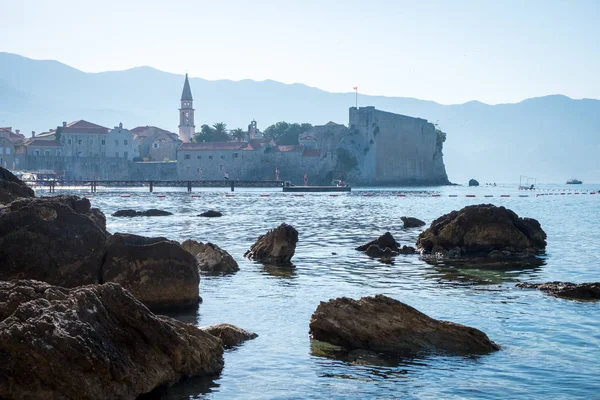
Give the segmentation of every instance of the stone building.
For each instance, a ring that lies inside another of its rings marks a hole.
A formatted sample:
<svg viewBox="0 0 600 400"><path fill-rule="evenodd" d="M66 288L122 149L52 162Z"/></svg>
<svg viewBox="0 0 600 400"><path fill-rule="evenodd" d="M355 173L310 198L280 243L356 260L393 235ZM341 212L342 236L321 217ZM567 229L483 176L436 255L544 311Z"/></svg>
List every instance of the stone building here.
<svg viewBox="0 0 600 400"><path fill-rule="evenodd" d="M11 127L0 127L0 166L10 169L16 169L15 156L18 150L23 144L25 140L24 135L20 134L20 131L13 132Z"/></svg>
<svg viewBox="0 0 600 400"><path fill-rule="evenodd" d="M138 144L134 139L133 133L123 127L122 123L121 123L109 132L106 141L106 157L124 158L125 159L131 161L139 157L139 149Z"/></svg>
<svg viewBox="0 0 600 400"><path fill-rule="evenodd" d="M177 134L154 126L139 126L131 130L134 136L134 139L138 145L139 153L139 157L144 161L161 161L168 160L173 161L177 159L177 149L182 143Z"/></svg>
<svg viewBox="0 0 600 400"><path fill-rule="evenodd" d="M195 133L194 116L193 99L187 73L186 74L184 85L181 98L181 107L179 110L180 117L179 130L179 137L182 142L190 142Z"/></svg>

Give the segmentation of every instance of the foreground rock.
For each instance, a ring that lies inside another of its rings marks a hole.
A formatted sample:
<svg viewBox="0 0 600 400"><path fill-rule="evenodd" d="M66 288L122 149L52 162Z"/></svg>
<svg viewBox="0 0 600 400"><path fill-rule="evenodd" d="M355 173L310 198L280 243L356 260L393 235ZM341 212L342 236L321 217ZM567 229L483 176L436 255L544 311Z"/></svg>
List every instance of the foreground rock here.
<svg viewBox="0 0 600 400"><path fill-rule="evenodd" d="M584 300L600 300L600 282L576 284L568 282L560 282L556 281L554 282L540 283L536 284L532 283L519 283L515 286L522 288L536 289L547 292L548 294L553 296L567 299Z"/></svg>
<svg viewBox="0 0 600 400"><path fill-rule="evenodd" d="M198 216L203 217L211 217L209 218L216 217L221 217L223 214L220 212L212 210L208 210L198 215Z"/></svg>
<svg viewBox="0 0 600 400"><path fill-rule="evenodd" d="M145 216L149 217L156 216L167 216L174 215L170 212L156 209L151 209L143 211L139 211L129 209L125 210L119 210L112 214L112 216L117 217L128 217Z"/></svg>
<svg viewBox="0 0 600 400"><path fill-rule="evenodd" d="M194 257L177 243L161 237L153 238L118 233L111 236L107 241L107 250L104 263L102 267L102 282L113 282L118 283L128 290L139 300L151 309L176 308L195 306L199 301L199 276Z"/></svg>
<svg viewBox="0 0 600 400"><path fill-rule="evenodd" d="M476 187L479 186L479 182L478 181L474 179L470 179L468 183L468 186L472 187Z"/></svg>
<svg viewBox="0 0 600 400"><path fill-rule="evenodd" d="M161 385L170 385L185 377L216 374L223 369L223 350L221 341L214 336L195 327L170 318L156 316L117 284L93 285L68 290L33 281L0 282L0 352L2 359L0 366L0 399L132 399Z"/></svg>
<svg viewBox="0 0 600 400"><path fill-rule="evenodd" d="M223 347L227 349L237 346L248 340L258 337L257 333L250 332L230 324L219 324L202 327L200 329L210 334L219 338L223 343Z"/></svg>
<svg viewBox="0 0 600 400"><path fill-rule="evenodd" d="M243 256L266 264L277 265L290 265L293 256L295 252L296 243L298 242L298 231L290 225L284 223L278 227L259 237L255 244Z"/></svg>
<svg viewBox="0 0 600 400"><path fill-rule="evenodd" d="M183 248L195 257L198 267L200 271L211 272L230 273L238 271L239 267L237 263L230 254L216 245L209 242L205 244L201 242L197 242L193 240L187 240L182 243Z"/></svg>
<svg viewBox="0 0 600 400"><path fill-rule="evenodd" d="M23 279L34 279L65 287L71 287L99 282L99 272L102 265L107 235L104 216L98 209L92 209L88 199L71 196L59 196L47 198L29 198L19 199L0 209L0 280Z"/></svg>
<svg viewBox="0 0 600 400"><path fill-rule="evenodd" d="M499 207L489 204L466 206L459 211L453 211L433 221L430 227L419 235L417 243L417 248L423 255L434 254L449 258L456 258L473 256L493 258L518 257L531 257L543 252L546 246L546 234L542 229L538 221L534 219L518 217L514 212L503 207Z"/></svg>
<svg viewBox="0 0 600 400"><path fill-rule="evenodd" d="M427 224L423 221L413 217L406 217L404 216L400 218L402 220L404 224L404 228L414 228L424 226Z"/></svg>
<svg viewBox="0 0 600 400"><path fill-rule="evenodd" d="M349 349L363 349L400 354L412 354L422 352L443 352L453 354L483 354L498 350L499 346L494 343L482 332L474 328L450 322L436 320L397 300L381 295L373 297L364 297L357 301L349 298L341 298L320 303L310 321L310 333L313 339L323 341Z"/></svg>
<svg viewBox="0 0 600 400"><path fill-rule="evenodd" d="M19 198L26 198L35 197L34 191L9 171L7 169L0 167L0 204L7 204Z"/></svg>

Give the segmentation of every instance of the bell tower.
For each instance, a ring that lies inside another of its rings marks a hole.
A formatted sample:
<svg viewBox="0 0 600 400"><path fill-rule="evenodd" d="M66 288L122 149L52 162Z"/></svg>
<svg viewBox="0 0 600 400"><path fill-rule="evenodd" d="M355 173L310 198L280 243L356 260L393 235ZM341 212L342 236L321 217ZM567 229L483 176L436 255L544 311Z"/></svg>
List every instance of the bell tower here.
<svg viewBox="0 0 600 400"><path fill-rule="evenodd" d="M194 116L193 100L189 82L187 72L186 75L181 98L181 106L179 110L180 115L179 132L179 139L185 142L190 142L195 133Z"/></svg>

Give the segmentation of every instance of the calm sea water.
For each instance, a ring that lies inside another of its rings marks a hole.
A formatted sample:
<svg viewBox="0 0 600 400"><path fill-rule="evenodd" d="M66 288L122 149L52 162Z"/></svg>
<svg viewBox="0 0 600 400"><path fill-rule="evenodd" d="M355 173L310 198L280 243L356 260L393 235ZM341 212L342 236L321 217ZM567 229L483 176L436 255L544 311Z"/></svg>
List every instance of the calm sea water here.
<svg viewBox="0 0 600 400"><path fill-rule="evenodd" d="M225 368L218 377L188 380L169 389L162 398L266 399L347 398L600 398L600 304L555 299L539 291L514 288L515 282L565 280L575 282L600 281L600 194L572 194L534 197L537 192L521 192L508 187L476 187L357 189L333 198L327 194L306 194L303 198L271 189L250 190L237 189L234 197L225 197L226 189L195 189L196 198L185 192L167 188L151 194L144 189L101 189L90 201L105 212L108 231L165 237L179 241L190 239L214 242L232 254L242 270L229 276L203 276L199 287L203 301L197 313L176 317L200 325L228 322L257 333L259 337L225 354ZM357 298L381 293L396 298L435 318L457 322L481 329L503 348L498 353L477 357L428 356L423 358L381 361L332 359L313 354L308 334L310 317L320 302L342 296ZM545 265L532 269L517 264L501 271L432 266L413 256L399 256L393 265L385 265L353 249L389 230L401 244L414 245L420 229L404 230L399 217L407 215L429 222L449 211L484 202L508 207L519 215L538 219L549 237ZM293 261L295 268L268 267L243 259L243 254L261 234L285 221L297 228L300 238ZM158 208L175 213L172 217L117 219L109 215L121 208ZM208 209L223 211L225 217L208 219L195 216ZM600 190L600 186L577 185L578 193ZM573 189L571 185L542 187L546 189ZM76 194L90 194L83 189Z"/></svg>

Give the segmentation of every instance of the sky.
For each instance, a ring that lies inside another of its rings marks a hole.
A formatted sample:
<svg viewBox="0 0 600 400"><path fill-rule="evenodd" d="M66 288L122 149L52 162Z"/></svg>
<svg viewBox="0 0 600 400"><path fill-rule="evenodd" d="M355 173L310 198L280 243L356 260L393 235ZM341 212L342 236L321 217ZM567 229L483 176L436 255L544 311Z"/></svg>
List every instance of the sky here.
<svg viewBox="0 0 600 400"><path fill-rule="evenodd" d="M186 73L203 79L262 80L270 79L286 83L301 83L332 92L351 92L356 85L362 94L417 98L445 104L459 104L474 100L490 104L509 103L551 94L563 94L573 98L600 98L600 1L594 0L368 0L91 0L0 0L0 51L14 53L35 59L53 59L87 72L129 69L138 66L149 66L172 73Z"/></svg>

